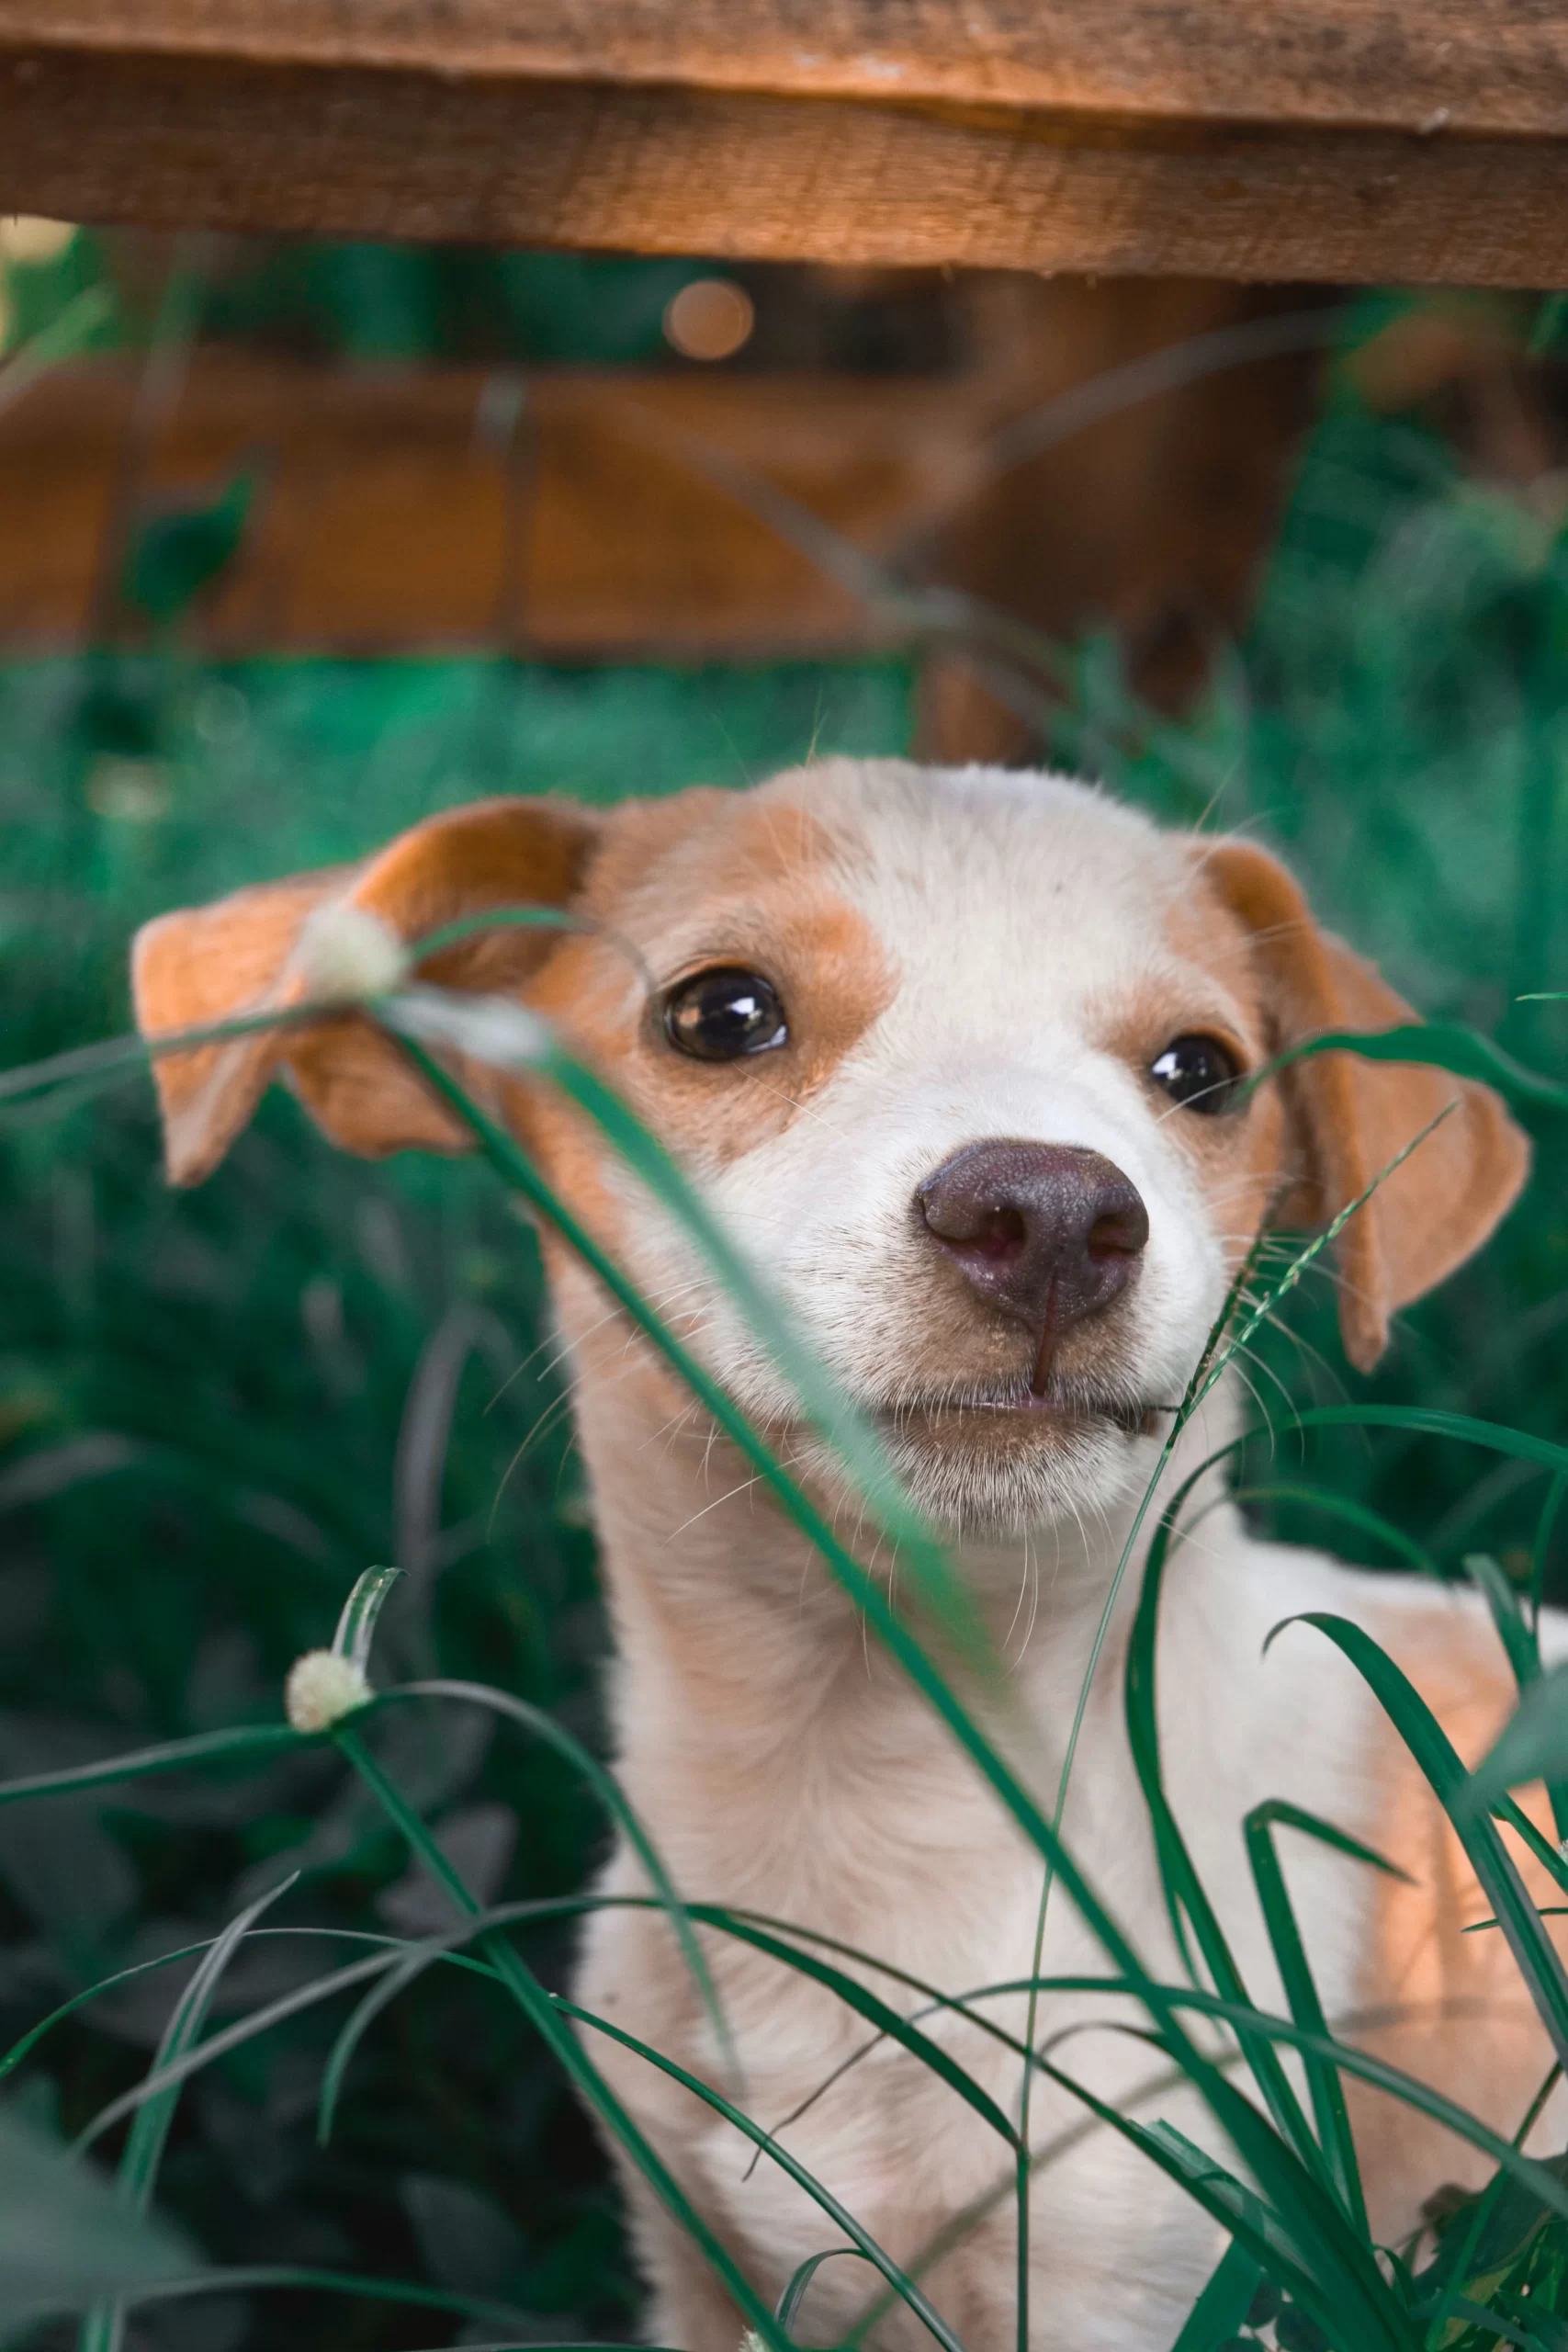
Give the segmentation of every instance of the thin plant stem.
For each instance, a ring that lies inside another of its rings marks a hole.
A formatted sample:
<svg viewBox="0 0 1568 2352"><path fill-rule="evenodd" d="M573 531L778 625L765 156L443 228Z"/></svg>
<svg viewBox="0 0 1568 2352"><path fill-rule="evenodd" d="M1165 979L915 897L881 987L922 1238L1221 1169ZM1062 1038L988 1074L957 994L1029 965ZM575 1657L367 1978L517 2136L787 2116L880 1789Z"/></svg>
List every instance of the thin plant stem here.
<svg viewBox="0 0 1568 2352"><path fill-rule="evenodd" d="M727 2248L681 2191L658 2154L557 2012L549 1995L504 1936L489 1932L479 1939L479 1950L577 2088L626 2150L652 2190L693 2238L758 2335L772 2352L792 2352L789 2338ZM464 1916L477 1918L482 1908L427 1828L352 1728L343 1724L333 1734L338 1747L418 1858Z"/></svg>

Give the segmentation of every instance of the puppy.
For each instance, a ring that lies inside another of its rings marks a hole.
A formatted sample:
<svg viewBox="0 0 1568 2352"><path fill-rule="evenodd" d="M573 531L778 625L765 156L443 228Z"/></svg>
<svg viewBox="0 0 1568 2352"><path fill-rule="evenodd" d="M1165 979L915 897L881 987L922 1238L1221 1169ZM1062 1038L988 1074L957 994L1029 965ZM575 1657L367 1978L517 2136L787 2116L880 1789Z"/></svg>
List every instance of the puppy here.
<svg viewBox="0 0 1568 2352"><path fill-rule="evenodd" d="M1524 1182L1527 1145L1491 1094L1432 1070L1321 1057L1247 1094L1236 1083L1292 1039L1414 1017L1371 967L1316 926L1289 873L1251 842L1176 835L1060 777L835 759L735 796L705 789L609 810L501 798L431 818L359 866L265 885L149 925L134 954L138 1017L150 1035L307 997L322 909L356 910L404 944L493 906L540 901L583 919L573 932L494 928L430 956L425 979L525 1001L597 1063L670 1147L885 1440L913 1498L943 1534L1007 1671L963 1692L1049 1807L1113 1567L1231 1277L1265 1224L1324 1227L1451 1103L1335 1242L1344 1343L1363 1369L1384 1349L1390 1318L1483 1243ZM684 1895L780 1917L873 1955L1023 2032L1024 2000L984 1992L1031 1973L1042 1884L1040 1860L800 1537L562 1244L543 1238L597 1517L617 1643L613 1708L620 1773ZM1359 1676L1317 1632L1296 1627L1261 1655L1273 1624L1314 1608L1354 1618L1398 1657L1471 1758L1511 1704L1506 1665L1484 1616L1462 1597L1256 1541L1213 1476L1166 1578L1158 1687L1168 1792L1256 2000L1284 2009L1239 1832L1247 1810L1269 1797L1311 1809L1402 1864L1410 1884L1301 1838L1286 1838L1288 1875L1326 2012L1348 2033L1512 2132L1551 2058L1500 1935L1460 1932L1487 1909L1431 1796ZM706 1952L738 2052L746 2108L906 2266L972 2352L1013 2343L1015 2245L1006 2148L968 2105L819 1985L716 1932ZM1037 2081L1030 2111L1032 2340L1041 2349L1165 2352L1223 2243L1195 2205L1062 2090ZM763 1352L671 1224L548 1087L472 1065L461 1073L807 1480L899 1602L899 1580ZM329 1135L356 1152L467 1148L468 1135L367 1020L350 1014L159 1060L170 1176L189 1184L214 1169L274 1075L291 1083ZM800 2188L671 2079L599 2037L592 2052L690 2195L765 2296L839 2234ZM1156 1973L1181 1978L1122 1723L1121 1666L1154 1511L1147 1520L1091 1692L1064 1823L1068 1843ZM707 2014L659 1910L604 1909L589 1928L577 1991L584 2005L716 2085L727 2081ZM1204 2118L1131 2034L1132 2007L1088 1996L1044 1999L1035 2035L1099 2095L1203 2139ZM1376 2231L1396 2239L1440 2182L1484 2177L1486 2162L1404 2108L1350 2089ZM635 2175L625 2181L659 2342L735 2352L738 2310ZM1014 2115L1018 2060L951 2012L924 2025ZM806 2320L818 2341L849 2327L876 2283L862 2264L835 2262L816 2277ZM1227 1381L1184 1431L1165 1494L1240 1426ZM1058 1890L1047 1913L1046 1973L1103 1970L1103 1958ZM920 2341L919 2323L897 2311L875 2342ZM624 1849L605 1887L646 1891Z"/></svg>

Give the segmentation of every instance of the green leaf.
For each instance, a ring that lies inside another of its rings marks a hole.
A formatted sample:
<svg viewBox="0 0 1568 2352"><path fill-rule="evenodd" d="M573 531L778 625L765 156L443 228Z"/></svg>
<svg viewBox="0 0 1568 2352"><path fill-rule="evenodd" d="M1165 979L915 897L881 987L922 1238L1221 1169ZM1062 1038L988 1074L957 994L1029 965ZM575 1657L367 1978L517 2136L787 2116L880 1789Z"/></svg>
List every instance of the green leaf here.
<svg viewBox="0 0 1568 2352"><path fill-rule="evenodd" d="M556 1749L583 1777L625 1834L667 1913L694 1986L712 2023L726 2072L735 2085L740 2082L740 2068L728 2020L683 1904L658 1849L615 1778L573 1735L551 1716L508 1693L485 1686L448 1679L400 1686L382 1695L382 1706L414 1698L445 1700L486 1708L507 1718ZM324 2073L318 2113L318 2138L323 2145L329 2139L342 2080L357 2043L374 2016L401 1991L401 1980L393 1978L367 1996L338 2038ZM377 1572L390 1579L397 1570Z"/></svg>
<svg viewBox="0 0 1568 2352"><path fill-rule="evenodd" d="M1155 1840L1161 1881L1179 1943L1183 1942L1183 1916L1190 1924L1217 1992L1235 2004L1250 2005L1247 1988L1166 1795L1159 1744L1156 1679L1158 1614L1165 1566L1178 1517L1195 1481L1185 1481L1162 1516L1148 1552L1124 1669L1124 1709L1129 1742ZM1306 2164L1326 2174L1323 2154L1314 2142L1295 2093L1272 2045L1265 2039L1242 2032L1237 2038L1270 2112Z"/></svg>
<svg viewBox="0 0 1568 2352"><path fill-rule="evenodd" d="M1283 1050L1257 1070L1247 1083L1247 1093L1286 1068L1326 1052L1345 1052L1365 1060L1427 1066L1491 1086L1513 1101L1555 1111L1568 1110L1568 1085L1541 1077L1515 1060L1479 1032L1459 1024L1403 1024L1377 1032L1326 1031Z"/></svg>
<svg viewBox="0 0 1568 2352"><path fill-rule="evenodd" d="M154 2074L195 2045L223 1972L244 1938L265 1910L296 1883L297 1872L254 1902L226 1927L206 1952L173 2009L149 2071ZM148 2098L136 2111L119 2167L118 2190L131 2210L144 2214L151 2205L160 2165L179 2097L178 2085ZM112 2303L96 2306L85 2322L80 2337L81 2352L118 2352L124 2337L124 2306Z"/></svg>
<svg viewBox="0 0 1568 2352"><path fill-rule="evenodd" d="M282 1724L214 1732L62 1770L0 1782L0 1805L108 1784L191 1765L250 1757L265 1759L268 1755L312 1745L314 1739Z"/></svg>
<svg viewBox="0 0 1568 2352"><path fill-rule="evenodd" d="M1540 1662L1538 1639L1525 1616L1520 1598L1497 1561L1487 1554L1472 1554L1465 1556L1461 1565L1484 1597L1519 1690L1540 1679Z"/></svg>
<svg viewBox="0 0 1568 2352"><path fill-rule="evenodd" d="M1172 2352L1222 2352L1225 2342L1235 2339L1247 2316L1263 2273L1255 2256L1233 2239L1193 2306L1172 2347Z"/></svg>
<svg viewBox="0 0 1568 2352"><path fill-rule="evenodd" d="M0 2113L0 2334L50 2314L72 2312L101 2299L190 2274L194 2258L191 2247L168 2227L153 2223L130 2208L103 2177L22 2123L15 2115Z"/></svg>
<svg viewBox="0 0 1568 2352"><path fill-rule="evenodd" d="M1244 1836L1256 1887L1292 2017L1304 2030L1328 2040L1328 2030L1273 1838L1275 1827L1290 1827L1347 1855L1401 1879L1407 1875L1371 1849L1314 1815L1284 1801L1272 1799L1254 1807L1245 1818ZM1317 2135L1343 2205L1359 2231L1368 2233L1368 2222L1357 2154L1337 2068L1315 2056L1303 2056Z"/></svg>
<svg viewBox="0 0 1568 2352"><path fill-rule="evenodd" d="M126 560L122 586L125 601L155 623L167 625L185 612L233 559L243 540L257 486L256 474L249 469L237 475L215 498L154 515L136 529Z"/></svg>
<svg viewBox="0 0 1568 2352"><path fill-rule="evenodd" d="M332 1644L333 1654L367 1670L376 1627L381 1610L403 1571L394 1565L368 1567L356 1580L344 1606Z"/></svg>
<svg viewBox="0 0 1568 2352"><path fill-rule="evenodd" d="M792 2334L806 2293L816 2274L825 2263L841 2257L868 2262L870 2258L858 2245L830 2247L809 2256L798 2265L783 2290L775 2308L780 2325Z"/></svg>
<svg viewBox="0 0 1568 2352"><path fill-rule="evenodd" d="M1567 1663L1548 1670L1524 1690L1519 1703L1493 1747L1470 1777L1467 1802L1470 1808L1477 1811L1511 1789L1540 1780L1561 1780L1568 1776L1568 1667Z"/></svg>
<svg viewBox="0 0 1568 2352"><path fill-rule="evenodd" d="M964 2352L963 2346L912 2278L891 2259L852 2214L800 2164L792 2154L728 2100L687 2070L617 2026L566 1999L556 2001L558 2012L609 2038L679 2084L752 2142L812 2199L897 2291L906 2307L917 2316L945 2352Z"/></svg>
<svg viewBox="0 0 1568 2352"><path fill-rule="evenodd" d="M1560 2061L1568 2060L1568 1977L1496 1828L1476 1801L1470 1776L1435 1716L1397 1665L1362 1628L1330 1612L1312 1611L1284 1622L1311 1623L1337 1645L1367 1680L1448 1814L1511 1949ZM1532 1698L1549 1687L1545 1679L1533 1687ZM1281 1624L1269 1633L1270 1644L1284 1628Z"/></svg>

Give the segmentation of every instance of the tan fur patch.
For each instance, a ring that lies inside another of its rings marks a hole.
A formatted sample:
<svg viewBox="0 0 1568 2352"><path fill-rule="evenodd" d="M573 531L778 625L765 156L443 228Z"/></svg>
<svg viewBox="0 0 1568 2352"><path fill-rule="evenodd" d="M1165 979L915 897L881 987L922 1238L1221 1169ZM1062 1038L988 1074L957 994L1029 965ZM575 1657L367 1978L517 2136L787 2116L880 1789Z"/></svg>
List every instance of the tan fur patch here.
<svg viewBox="0 0 1568 2352"><path fill-rule="evenodd" d="M1457 1837L1403 1742L1380 1714L1370 1767L1379 1792L1370 1840L1416 1881L1410 1885L1380 1875L1371 1880L1358 2008L1402 2014L1350 2036L1357 2045L1425 2081L1505 2135L1515 2132L1542 2081L1552 2053L1501 1930L1463 1931L1492 1914ZM1389 1611L1368 1627L1414 1681L1468 1766L1485 1751L1515 1704L1514 1688L1490 1631L1470 1618ZM1493 2170L1488 2159L1399 2102L1347 2080L1346 2087L1364 2172L1376 2190L1373 2230L1392 2237L1414 2225L1423 2200L1446 2180L1478 2186ZM1562 1901L1546 1872L1504 1833L1534 1902ZM1540 1791L1525 1808L1550 1835L1550 1819Z"/></svg>
<svg viewBox="0 0 1568 2352"><path fill-rule="evenodd" d="M844 849L815 818L790 804L702 789L617 812L579 903L581 912L606 926L602 935L564 941L530 992L530 1000L600 1064L641 1115L676 1151L696 1165L723 1166L786 1126L891 1001L896 982L872 928L834 887L832 870ZM672 983L705 967L728 965L756 970L774 983L784 1008L789 1038L777 1048L726 1065L693 1061L669 1046L659 1017L659 1001ZM553 1125L547 1148L560 1148Z"/></svg>
<svg viewBox="0 0 1568 2352"><path fill-rule="evenodd" d="M1163 923L1169 964L1102 1012L1099 1040L1138 1076L1148 1091L1151 1111L1186 1154L1204 1192L1229 1265L1238 1266L1291 1181L1285 1123L1276 1090L1264 1090L1237 1112L1210 1116L1172 1104L1147 1074L1155 1058L1176 1036L1190 1034L1213 1036L1228 1047L1244 1071L1257 1068L1269 1052L1269 1017L1252 956L1250 934L1238 918L1207 894L1188 889L1173 899Z"/></svg>

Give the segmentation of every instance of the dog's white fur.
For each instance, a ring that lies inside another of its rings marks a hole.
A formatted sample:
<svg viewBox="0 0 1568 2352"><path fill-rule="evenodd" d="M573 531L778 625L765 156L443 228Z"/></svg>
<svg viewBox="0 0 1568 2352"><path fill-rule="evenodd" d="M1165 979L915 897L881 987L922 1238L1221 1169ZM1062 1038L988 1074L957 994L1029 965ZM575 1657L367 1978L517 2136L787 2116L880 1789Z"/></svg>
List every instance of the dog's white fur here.
<svg viewBox="0 0 1568 2352"><path fill-rule="evenodd" d="M515 986L583 1034L701 1180L710 1200L843 1385L880 1419L912 1493L944 1530L1008 1672L964 1693L1048 1808L1111 1576L1160 1447L1100 1408L1167 1408L1180 1396L1269 1193L1291 1176L1157 1094L1145 1072L1165 1035L1215 1028L1261 1062L1278 1030L1242 923L1189 920L1202 856L1100 795L1055 778L832 762L750 795L744 854L709 856L703 822L637 836L621 861L590 847L581 900L617 934L518 969L453 973L460 985ZM983 1990L1032 1973L1041 1893L1039 1859L796 1534L563 1250L550 1263L615 1616L614 1721L622 1778L683 1894L785 1918L869 1954L1023 2032L1025 1999ZM1399 1912L1368 1868L1298 1837L1286 1871L1326 2012L1512 2130L1547 2057L1527 2002L1460 1919L1484 1915L1363 1683L1321 1634L1296 1627L1261 1655L1271 1626L1316 1609L1364 1623L1430 1683L1460 1737L1482 1738L1506 1698L1485 1619L1465 1598L1257 1541L1213 1474L1168 1571L1159 1644L1160 1714L1169 1795L1256 2000L1284 2007L1240 1835L1250 1807L1280 1797L1438 1876L1423 1910ZM576 1988L583 2005L733 2095L903 2263L915 2263L963 2210L974 2218L922 2282L973 2352L1011 2343L1015 2254L1007 2149L953 2091L817 1984L718 1933L704 1939L744 2078L731 2083L666 1918L635 1907L593 1917ZM1004 1136L1091 1147L1132 1178L1149 1210L1150 1241L1135 1283L1066 1364L1066 1419L1007 1411L1017 1373L910 1213L914 1189L965 1143ZM1032 2090L1032 2343L1164 2352L1215 2258L1220 2236L1182 2192L1048 2081ZM668 1220L561 1115L496 1098L736 1396L772 1431L900 1603L899 1574L797 1422L790 1392ZM289 989L288 957L306 904L345 888L410 938L487 899L468 854L409 899L382 862L288 901L259 892L154 927L138 956L142 1020L153 1030ZM592 2052L700 2208L766 2295L839 2234L804 2191L674 2082L613 2043ZM1091 1691L1064 1822L1067 1841L1147 1962L1181 1980L1123 1724L1120 1668L1154 1511L1147 1517ZM811 1068L679 1070L648 1016L648 992L702 965L784 959L804 1002L827 965L863 1009ZM1138 2012L1108 1995L1055 1996L1042 2002L1036 2039L1099 2095L1219 2146L1201 2110L1134 2033ZM626 2183L660 2344L735 2352L739 2314L635 2175ZM247 1113L270 1062L163 1065L175 1174L203 1173ZM349 1083L325 1051L293 1074L328 1127L365 1148L444 1139L417 1107L384 1110L401 1077L367 1060ZM1365 2109L1377 2225L1405 2230L1441 2178L1478 2177L1464 2148ZM1017 2059L951 2011L922 2021L1011 2115L1019 2110ZM809 2333L833 2341L876 2284L847 2259L819 2272L807 2305ZM1182 1434L1163 1495L1237 1429L1239 1396L1228 1377ZM1045 1973L1103 1973L1105 1960L1058 1889L1047 1915ZM1469 1247L1517 1188L1523 1160L1492 1113L1493 1195ZM625 1847L604 1877L610 1893L647 1892ZM907 2012L928 2005L868 1968L865 1981ZM896 2312L874 2340L914 2344L919 2324Z"/></svg>

